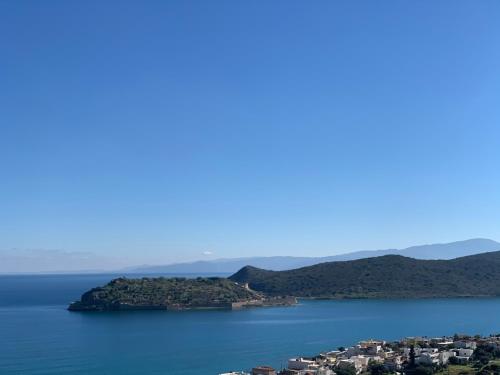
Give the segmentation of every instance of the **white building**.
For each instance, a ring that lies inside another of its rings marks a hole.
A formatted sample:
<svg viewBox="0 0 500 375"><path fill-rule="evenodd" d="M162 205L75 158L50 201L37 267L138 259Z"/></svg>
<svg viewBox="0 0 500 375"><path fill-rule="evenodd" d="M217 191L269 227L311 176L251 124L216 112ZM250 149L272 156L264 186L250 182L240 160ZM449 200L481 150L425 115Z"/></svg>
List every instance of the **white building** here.
<svg viewBox="0 0 500 375"><path fill-rule="evenodd" d="M437 365L440 363L439 358L439 353L422 352L420 355L415 358L415 362L418 364L429 365Z"/></svg>
<svg viewBox="0 0 500 375"><path fill-rule="evenodd" d="M320 369L316 370L316 375L335 375L334 371L328 368L324 368L324 367L322 368L318 368Z"/></svg>
<svg viewBox="0 0 500 375"><path fill-rule="evenodd" d="M473 354L474 350L472 349L459 349L458 356L465 357L471 357Z"/></svg>
<svg viewBox="0 0 500 375"><path fill-rule="evenodd" d="M314 361L309 359L299 358L292 358L288 360L288 368L294 370L310 370L319 368L319 365Z"/></svg>
<svg viewBox="0 0 500 375"><path fill-rule="evenodd" d="M460 341L455 341L454 344L455 347L461 349L470 349L474 350L477 348L477 344L475 341L467 340L458 340Z"/></svg>
<svg viewBox="0 0 500 375"><path fill-rule="evenodd" d="M457 354L453 351L444 351L439 353L439 358L440 364L445 365L449 363L449 359L452 357L453 357Z"/></svg>
<svg viewBox="0 0 500 375"><path fill-rule="evenodd" d="M350 359L342 359L337 362L337 366L340 368L344 368L352 366L355 368L356 374L360 374L361 373L363 369L361 364L359 361L355 361Z"/></svg>
<svg viewBox="0 0 500 375"><path fill-rule="evenodd" d="M436 344L436 346L442 349L449 348L447 347L452 347L454 346L454 342L452 341L444 341Z"/></svg>
<svg viewBox="0 0 500 375"><path fill-rule="evenodd" d="M401 356L397 355L396 356L392 356L388 358L386 358L384 362L384 366L391 372L395 372L400 370L402 366L402 361Z"/></svg>

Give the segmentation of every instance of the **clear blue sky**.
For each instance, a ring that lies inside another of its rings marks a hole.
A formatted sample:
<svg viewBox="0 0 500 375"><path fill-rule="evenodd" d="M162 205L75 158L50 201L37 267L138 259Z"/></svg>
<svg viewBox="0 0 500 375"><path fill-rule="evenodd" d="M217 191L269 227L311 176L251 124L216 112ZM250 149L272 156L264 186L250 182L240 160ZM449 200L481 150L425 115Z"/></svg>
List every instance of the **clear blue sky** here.
<svg viewBox="0 0 500 375"><path fill-rule="evenodd" d="M496 1L228 1L0 1L0 249L55 249L93 252L101 255L131 257L146 262L200 259L207 250L215 257L263 255L326 255L351 250L396 247L477 237L500 238L500 2Z"/></svg>

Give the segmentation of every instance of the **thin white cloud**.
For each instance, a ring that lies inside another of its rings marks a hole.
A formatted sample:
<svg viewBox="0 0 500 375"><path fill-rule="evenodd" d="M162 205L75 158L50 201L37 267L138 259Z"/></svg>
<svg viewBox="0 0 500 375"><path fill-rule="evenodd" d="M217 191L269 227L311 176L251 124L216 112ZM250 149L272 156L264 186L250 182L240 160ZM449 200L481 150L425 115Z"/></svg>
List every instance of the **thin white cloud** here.
<svg viewBox="0 0 500 375"><path fill-rule="evenodd" d="M13 248L8 250L0 249L0 273L20 273L43 272L66 272L89 271L100 271L120 269L131 264L125 257L115 257L98 255L91 252L79 251L67 251L58 249L28 248Z"/></svg>
<svg viewBox="0 0 500 375"><path fill-rule="evenodd" d="M213 254L213 252L211 251L204 251L202 254L206 256L214 255Z"/></svg>

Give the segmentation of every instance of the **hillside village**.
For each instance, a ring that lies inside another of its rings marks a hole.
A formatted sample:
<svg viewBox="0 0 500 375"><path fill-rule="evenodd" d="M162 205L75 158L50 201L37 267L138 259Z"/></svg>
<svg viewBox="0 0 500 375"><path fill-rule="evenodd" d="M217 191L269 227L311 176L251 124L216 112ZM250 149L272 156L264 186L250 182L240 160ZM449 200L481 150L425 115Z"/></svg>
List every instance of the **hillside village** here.
<svg viewBox="0 0 500 375"><path fill-rule="evenodd" d="M249 372L227 372L219 375L379 375L390 374L429 375L442 373L444 375L470 375L474 374L489 375L500 375L500 335L492 335L487 337L460 335L449 337L430 338L426 337L408 337L396 342L389 342L377 340L360 341L357 345L346 348L341 347L336 350L329 351L310 358L301 357L289 359L285 369L277 370L269 366L256 366Z"/></svg>

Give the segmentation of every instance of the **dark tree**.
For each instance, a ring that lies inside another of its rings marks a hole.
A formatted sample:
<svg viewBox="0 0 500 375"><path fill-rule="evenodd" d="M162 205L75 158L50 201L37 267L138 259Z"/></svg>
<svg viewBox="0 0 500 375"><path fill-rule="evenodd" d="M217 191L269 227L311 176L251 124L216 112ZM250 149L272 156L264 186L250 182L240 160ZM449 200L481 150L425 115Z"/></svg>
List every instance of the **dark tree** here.
<svg viewBox="0 0 500 375"><path fill-rule="evenodd" d="M415 352L415 348L413 344L410 348L409 357L409 366L410 368L414 368L415 366L415 356L416 358Z"/></svg>
<svg viewBox="0 0 500 375"><path fill-rule="evenodd" d="M380 375L387 374L388 372L387 368L381 363L375 361L371 361L368 366L368 371L369 371L371 375Z"/></svg>
<svg viewBox="0 0 500 375"><path fill-rule="evenodd" d="M356 370L353 364L349 366L343 367L338 367L335 369L335 373L338 375L356 375Z"/></svg>
<svg viewBox="0 0 500 375"><path fill-rule="evenodd" d="M454 356L449 358L449 363L453 365L455 365L459 364L459 360Z"/></svg>
<svg viewBox="0 0 500 375"><path fill-rule="evenodd" d="M411 370L411 374L414 375L432 375L433 373L434 372L432 367L430 366L428 366L418 365Z"/></svg>

